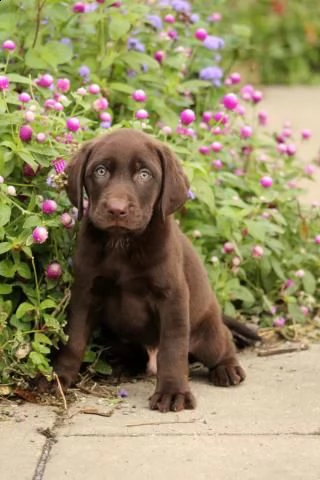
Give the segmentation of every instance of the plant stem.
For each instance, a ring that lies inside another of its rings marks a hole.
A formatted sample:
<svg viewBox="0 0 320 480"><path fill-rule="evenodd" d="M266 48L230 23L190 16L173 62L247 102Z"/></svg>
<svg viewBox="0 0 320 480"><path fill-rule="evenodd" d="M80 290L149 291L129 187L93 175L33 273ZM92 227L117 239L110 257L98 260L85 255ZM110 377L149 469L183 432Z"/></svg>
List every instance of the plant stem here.
<svg viewBox="0 0 320 480"><path fill-rule="evenodd" d="M37 0L37 4L36 9L37 13L36 18L36 26L35 33L32 45L32 48L34 48L37 42L38 37L40 29L41 17L42 10L45 4L46 0Z"/></svg>

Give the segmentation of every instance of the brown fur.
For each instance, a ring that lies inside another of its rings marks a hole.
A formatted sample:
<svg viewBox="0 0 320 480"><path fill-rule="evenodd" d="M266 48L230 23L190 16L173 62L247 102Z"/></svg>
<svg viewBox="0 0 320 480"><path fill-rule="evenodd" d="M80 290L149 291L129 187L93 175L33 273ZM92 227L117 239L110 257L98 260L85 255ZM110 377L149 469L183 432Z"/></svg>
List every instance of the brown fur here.
<svg viewBox="0 0 320 480"><path fill-rule="evenodd" d="M171 410L177 411L195 407L195 400L188 385L188 352L209 368L209 378L215 385L226 386L239 384L246 376L237 359L231 333L224 324L218 303L210 287L205 269L188 238L182 233L171 214L180 208L187 199L189 185L176 157L169 148L146 134L129 129L122 129L85 144L73 159L68 169L68 194L72 202L79 210L79 216L83 215L83 186L89 198L89 208L81 223L74 263L75 280L73 287L67 331L70 339L60 351L54 367L64 387L69 387L76 379L92 330L99 322L103 322L117 336L143 345L150 352L157 351L157 382L155 391L150 400L150 407L165 412Z"/></svg>

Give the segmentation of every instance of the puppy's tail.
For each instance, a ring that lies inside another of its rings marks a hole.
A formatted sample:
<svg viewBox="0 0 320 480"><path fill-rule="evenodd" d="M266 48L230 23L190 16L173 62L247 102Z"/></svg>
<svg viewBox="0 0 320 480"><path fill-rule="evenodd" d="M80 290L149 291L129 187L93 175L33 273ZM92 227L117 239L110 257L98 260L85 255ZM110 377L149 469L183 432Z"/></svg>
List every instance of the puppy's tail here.
<svg viewBox="0 0 320 480"><path fill-rule="evenodd" d="M234 342L239 349L243 349L247 347L254 346L258 342L262 340L260 336L249 327L241 323L233 318L223 314L223 320L224 324L228 327L232 334Z"/></svg>

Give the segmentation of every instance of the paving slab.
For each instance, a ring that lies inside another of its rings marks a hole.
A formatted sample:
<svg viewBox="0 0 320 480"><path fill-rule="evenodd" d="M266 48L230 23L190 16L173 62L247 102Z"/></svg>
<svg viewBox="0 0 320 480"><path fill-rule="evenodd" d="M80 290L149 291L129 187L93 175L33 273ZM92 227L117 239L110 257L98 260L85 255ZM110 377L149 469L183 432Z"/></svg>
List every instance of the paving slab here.
<svg viewBox="0 0 320 480"><path fill-rule="evenodd" d="M238 387L220 388L210 385L205 376L198 377L194 375L191 381L191 387L197 399L198 405L196 410L162 415L148 409L148 397L153 393L154 383L140 381L121 385L128 391L128 399L110 418L78 414L66 421L59 431L61 435L76 437L87 434L108 436L129 435L188 435L196 433L201 435L212 434L260 435L283 434L309 434L320 433L320 345L313 345L311 350L269 357L259 357L254 353L247 353L240 356L247 373L247 380ZM101 411L108 411L103 401L89 397L82 406L96 408ZM78 405L71 410L76 411Z"/></svg>
<svg viewBox="0 0 320 480"><path fill-rule="evenodd" d="M3 480L32 480L33 478L44 447L47 441L46 436L42 433L47 429L52 429L55 419L53 408L29 404L19 405L12 403L0 404L0 412L1 416L0 425L0 478Z"/></svg>
<svg viewBox="0 0 320 480"><path fill-rule="evenodd" d="M66 479L71 480L115 480L119 479L124 480L236 480L319 480L320 466L319 450L320 439L312 437L286 436L281 437L273 436L262 437L242 436L199 436L195 434L185 437L167 436L163 437L155 436L130 438L126 437L106 438L92 438L82 437L78 439L64 438L53 448L51 459L44 476L44 480Z"/></svg>

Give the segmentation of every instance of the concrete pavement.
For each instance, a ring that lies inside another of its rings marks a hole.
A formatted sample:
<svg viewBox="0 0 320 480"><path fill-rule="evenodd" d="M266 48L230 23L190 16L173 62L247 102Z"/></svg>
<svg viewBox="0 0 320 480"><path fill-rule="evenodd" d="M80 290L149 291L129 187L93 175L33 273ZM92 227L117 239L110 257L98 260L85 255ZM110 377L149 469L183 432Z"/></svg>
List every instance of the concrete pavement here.
<svg viewBox="0 0 320 480"><path fill-rule="evenodd" d="M0 422L0 454L1 476L2 480L83 480L87 479L102 480L142 480L178 479L254 480L258 478L262 480L320 480L320 345L314 345L306 351L269 357L257 357L255 352L248 352L239 356L248 374L247 381L238 387L226 389L214 387L208 384L203 372L194 372L191 384L198 401L198 408L192 411L164 414L148 411L147 400L153 389L153 381L141 381L122 385L128 392L128 397L114 412L110 417L79 413L79 409L103 413L111 410L107 400L83 395L69 409L69 418L63 418L51 408L28 405L1 407L0 412L5 409L13 415Z"/></svg>
<svg viewBox="0 0 320 480"><path fill-rule="evenodd" d="M194 411L162 415L148 410L147 399L154 389L150 381L133 383L122 386L128 390L129 396L110 417L88 414L89 407L103 413L110 411L109 400L88 396L80 395L78 401L70 407L68 419L55 408L4 401L0 402L0 480L111 480L115 479L128 480L194 480L257 480L320 480L320 345L313 345L309 351L263 358L250 351L240 356L248 374L247 381L238 388L220 389L209 385L204 377L193 375L192 388L198 400L198 408ZM305 87L264 89L266 101L260 107L269 113L272 130L280 127L288 119L296 132L308 127L314 136L300 148L303 159L308 164L320 148L320 125L317 108L320 103L320 88ZM320 200L319 192L320 178L319 174L316 183L309 183L306 201ZM87 414L77 412L81 409L87 410Z"/></svg>

